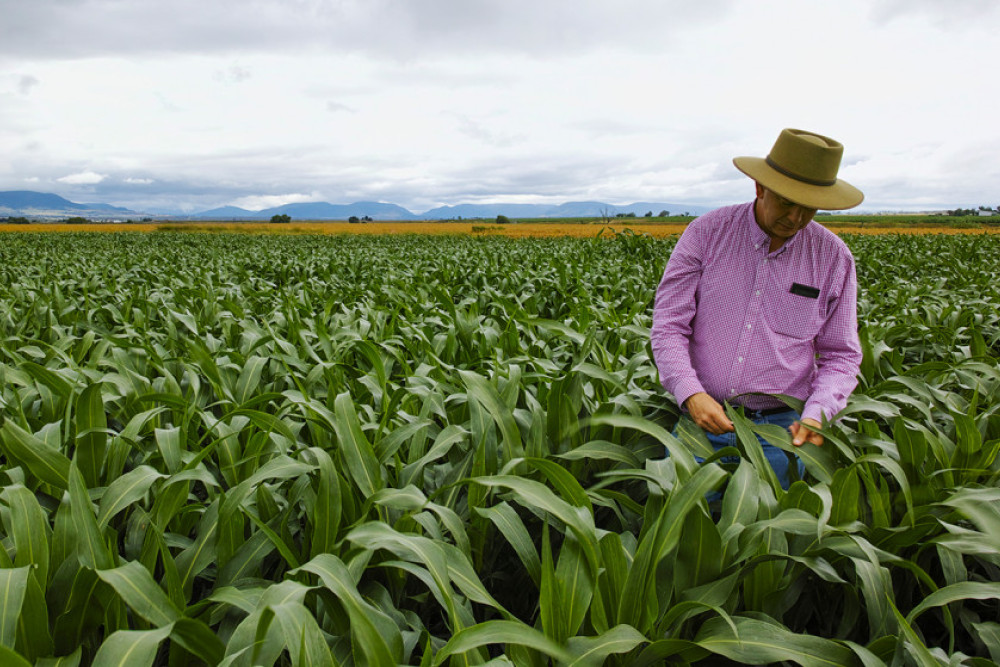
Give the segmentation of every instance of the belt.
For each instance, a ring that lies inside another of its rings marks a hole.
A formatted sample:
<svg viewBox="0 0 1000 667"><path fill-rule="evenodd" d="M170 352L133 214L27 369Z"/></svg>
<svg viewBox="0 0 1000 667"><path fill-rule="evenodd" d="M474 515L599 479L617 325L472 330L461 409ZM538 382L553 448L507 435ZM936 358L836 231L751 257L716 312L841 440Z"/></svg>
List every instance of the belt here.
<svg viewBox="0 0 1000 667"><path fill-rule="evenodd" d="M791 411L792 409L786 406L764 409L761 410L751 409L744 406L740 406L743 410L745 415L749 417L761 417L773 415Z"/></svg>

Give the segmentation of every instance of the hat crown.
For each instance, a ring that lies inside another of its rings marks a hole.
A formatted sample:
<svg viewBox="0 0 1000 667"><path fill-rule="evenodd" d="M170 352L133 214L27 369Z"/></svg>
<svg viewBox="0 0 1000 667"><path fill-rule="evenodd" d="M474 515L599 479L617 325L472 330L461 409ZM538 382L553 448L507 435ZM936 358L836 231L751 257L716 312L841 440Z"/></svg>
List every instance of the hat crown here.
<svg viewBox="0 0 1000 667"><path fill-rule="evenodd" d="M766 159L767 164L780 173L788 177L811 185L830 186L837 182L837 176L843 153L843 145L833 139L813 133L794 129L783 129Z"/></svg>

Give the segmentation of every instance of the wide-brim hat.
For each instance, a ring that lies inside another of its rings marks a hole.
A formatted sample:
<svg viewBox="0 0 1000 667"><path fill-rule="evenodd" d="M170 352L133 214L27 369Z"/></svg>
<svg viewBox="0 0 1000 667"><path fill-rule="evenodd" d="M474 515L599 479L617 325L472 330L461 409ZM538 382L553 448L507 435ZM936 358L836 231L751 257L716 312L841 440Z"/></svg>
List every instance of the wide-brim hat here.
<svg viewBox="0 0 1000 667"><path fill-rule="evenodd" d="M767 158L737 157L732 161L739 170L773 192L790 201L808 208L828 210L842 210L855 207L863 201L864 195L860 190L837 177L843 153L843 145L830 138L814 133L793 129L783 129Z"/></svg>

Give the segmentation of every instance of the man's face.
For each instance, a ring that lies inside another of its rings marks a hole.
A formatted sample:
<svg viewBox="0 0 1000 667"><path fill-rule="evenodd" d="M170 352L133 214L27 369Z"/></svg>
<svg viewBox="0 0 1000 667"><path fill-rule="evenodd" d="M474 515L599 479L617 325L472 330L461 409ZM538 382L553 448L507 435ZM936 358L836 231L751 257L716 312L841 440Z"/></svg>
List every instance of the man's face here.
<svg viewBox="0 0 1000 667"><path fill-rule="evenodd" d="M789 201L759 184L756 184L757 200L755 207L756 220L761 229L772 239L782 243L792 237L812 220L818 209L804 207Z"/></svg>

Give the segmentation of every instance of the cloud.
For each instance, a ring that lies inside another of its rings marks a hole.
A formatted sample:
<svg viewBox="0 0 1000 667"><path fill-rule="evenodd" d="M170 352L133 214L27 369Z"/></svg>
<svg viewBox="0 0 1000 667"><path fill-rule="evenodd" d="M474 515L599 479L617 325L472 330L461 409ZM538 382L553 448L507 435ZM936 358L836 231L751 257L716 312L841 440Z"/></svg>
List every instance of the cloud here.
<svg viewBox="0 0 1000 667"><path fill-rule="evenodd" d="M229 84L238 84L246 81L252 77L252 73L250 69L237 65L233 65L223 70L219 70L214 73L213 78L219 82Z"/></svg>
<svg viewBox="0 0 1000 667"><path fill-rule="evenodd" d="M332 113L343 112L356 113L358 110L348 105L332 101L327 101L326 106L326 110Z"/></svg>
<svg viewBox="0 0 1000 667"><path fill-rule="evenodd" d="M995 0L950 0L946 3L939 0L877 0L873 3L871 14L876 23L886 23L910 17L928 18L936 27L950 30L956 28L963 29L981 27L984 20L996 17L1000 6Z"/></svg>
<svg viewBox="0 0 1000 667"><path fill-rule="evenodd" d="M155 183L154 179L144 178L126 177L123 182L134 185L147 185Z"/></svg>
<svg viewBox="0 0 1000 667"><path fill-rule="evenodd" d="M99 174L92 171L86 171L72 174L56 179L59 182L72 185L91 185L99 183L106 179L106 175Z"/></svg>
<svg viewBox="0 0 1000 667"><path fill-rule="evenodd" d="M41 83L39 79L30 75L21 75L16 86L18 91L22 95L28 95L34 87Z"/></svg>
<svg viewBox="0 0 1000 667"><path fill-rule="evenodd" d="M323 201L323 197L315 193L310 194L296 193L291 194L269 195L257 195L239 198L228 203L230 205L254 211L295 203L302 203Z"/></svg>
<svg viewBox="0 0 1000 667"><path fill-rule="evenodd" d="M592 50L603 45L626 49L638 44L654 45L661 42L645 38L662 37L719 17L734 0L698 3L681 0L620 0L612 4L601 0L483 0L475 3L464 0L343 0L334 3L327 0L174 0L169 3L123 2L119 0L64 0L57 2L6 2L0 33L0 53L41 58L70 58L112 54L295 51L310 49L398 57L427 53L510 52L548 53Z"/></svg>

